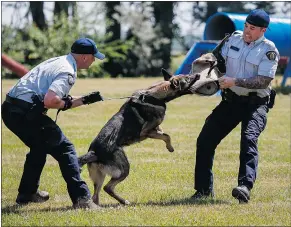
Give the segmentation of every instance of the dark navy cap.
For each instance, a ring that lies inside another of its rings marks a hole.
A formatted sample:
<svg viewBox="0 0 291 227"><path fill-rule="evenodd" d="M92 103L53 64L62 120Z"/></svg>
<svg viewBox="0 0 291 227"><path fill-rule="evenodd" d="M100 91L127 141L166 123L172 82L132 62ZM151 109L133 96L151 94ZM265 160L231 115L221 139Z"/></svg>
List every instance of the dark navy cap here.
<svg viewBox="0 0 291 227"><path fill-rule="evenodd" d="M250 12L246 19L246 22L250 24L258 27L262 27L267 28L268 26L270 21L270 17L269 16L264 10L260 9L255 9Z"/></svg>
<svg viewBox="0 0 291 227"><path fill-rule="evenodd" d="M73 44L71 48L71 52L73 53L80 54L91 54L95 56L97 58L101 60L103 60L105 57L105 55L98 51L96 44L92 39L86 38L81 38L77 40L76 40Z"/></svg>

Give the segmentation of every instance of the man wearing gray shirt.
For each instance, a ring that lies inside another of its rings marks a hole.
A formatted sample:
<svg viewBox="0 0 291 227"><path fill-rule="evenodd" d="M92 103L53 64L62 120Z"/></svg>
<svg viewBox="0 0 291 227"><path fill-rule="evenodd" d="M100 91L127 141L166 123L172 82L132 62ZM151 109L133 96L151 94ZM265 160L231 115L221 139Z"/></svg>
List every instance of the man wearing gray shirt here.
<svg viewBox="0 0 291 227"><path fill-rule="evenodd" d="M269 16L264 10L258 9L250 12L246 19L244 30L243 32L234 32L229 38L222 48L221 55L225 61L226 71L225 75L219 79L219 84L222 91L222 96L223 100L219 104L207 118L198 138L196 146L195 185L196 192L191 198L195 200L214 196L212 167L216 147L221 141L225 137L241 122L240 164L238 178L238 186L232 190L232 196L243 203L247 203L250 199L250 192L253 187L257 175L258 159L258 146L257 148L258 137L265 128L267 121L267 114L274 101L275 93L271 88L271 82L275 75L278 64L279 56L278 51L273 42L267 40L264 36L270 20Z"/></svg>
<svg viewBox="0 0 291 227"><path fill-rule="evenodd" d="M26 156L23 173L18 190L18 195L15 202L20 205L24 205L30 202L44 202L48 200L49 196L48 192L38 190L40 177L41 173L46 161L47 154L51 155L58 161L63 177L67 184L68 192L73 203L73 208L82 208L97 209L98 207L91 199L90 192L85 182L81 179L77 156L74 146L65 136L57 124L50 118L46 114L47 109L58 109L63 111L80 106L85 104L89 104L104 100L99 92L93 92L80 98L74 98L69 95L70 90L74 84L77 76L77 69L88 69L90 65L94 62L96 58L102 60L106 57L99 52L94 41L87 38L81 38L74 42L68 55L52 58L43 62L35 67L19 80L16 85L11 88L7 95L5 100L2 105L2 117L4 124L30 148L29 152Z"/></svg>

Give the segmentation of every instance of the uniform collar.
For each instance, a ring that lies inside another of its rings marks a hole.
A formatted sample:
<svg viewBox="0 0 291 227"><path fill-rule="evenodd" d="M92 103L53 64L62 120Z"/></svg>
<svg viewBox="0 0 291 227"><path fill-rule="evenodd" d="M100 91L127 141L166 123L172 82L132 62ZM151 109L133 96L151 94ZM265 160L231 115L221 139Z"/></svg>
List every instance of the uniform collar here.
<svg viewBox="0 0 291 227"><path fill-rule="evenodd" d="M73 67L75 72L77 72L77 64L75 59L71 53L70 52L67 56L68 61L72 64Z"/></svg>
<svg viewBox="0 0 291 227"><path fill-rule="evenodd" d="M258 39L259 40L254 41L254 45L256 45L260 43L265 39L264 34L263 36Z"/></svg>
<svg viewBox="0 0 291 227"><path fill-rule="evenodd" d="M260 43L265 39L264 34L263 36L256 40L250 43L249 45L254 46Z"/></svg>

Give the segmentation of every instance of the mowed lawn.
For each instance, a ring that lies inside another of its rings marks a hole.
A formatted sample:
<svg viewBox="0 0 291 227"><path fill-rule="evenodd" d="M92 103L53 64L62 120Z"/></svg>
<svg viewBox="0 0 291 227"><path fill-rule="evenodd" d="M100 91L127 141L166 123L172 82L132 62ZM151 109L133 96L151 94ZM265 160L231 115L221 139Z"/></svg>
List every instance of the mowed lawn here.
<svg viewBox="0 0 291 227"><path fill-rule="evenodd" d="M58 164L53 158L49 156L41 177L41 184L40 189L50 192L50 200L42 204L30 204L24 207L15 206L15 200L25 158L28 148L2 124L2 226L8 226L126 226L132 225L137 226L224 226L228 225L251 226L291 226L290 185L290 95L278 95L275 107L269 112L267 127L260 137L259 148L260 153L258 175L257 180L251 194L251 200L248 204L240 205L231 195L232 188L236 186L239 162L240 125L226 137L217 148L214 163L214 184L216 196L215 200L206 200L200 203L194 203L189 199L193 193L195 156L196 141L205 119L220 101L220 96L202 97L193 95L183 97L168 103L165 121L161 125L164 131L172 136L172 142L175 150L172 154L168 152L163 141L150 139L125 148L131 167L130 175L126 180L117 186L117 192L132 203L128 206L117 205L119 204L102 190L101 197L102 209L97 211L73 210ZM119 109L125 100L110 100L59 113L58 123L67 137L73 142L79 155L86 153L90 143L105 124ZM136 90L147 87L163 78L141 78L139 79L96 79L78 80L71 91L71 95L80 95L99 90L104 97L119 97L128 96ZM6 92L17 80L2 80L2 102ZM93 185L88 175L88 171L85 167L81 175L88 184L93 193ZM55 119L56 110L50 110L48 115ZM107 176L105 183L109 180Z"/></svg>

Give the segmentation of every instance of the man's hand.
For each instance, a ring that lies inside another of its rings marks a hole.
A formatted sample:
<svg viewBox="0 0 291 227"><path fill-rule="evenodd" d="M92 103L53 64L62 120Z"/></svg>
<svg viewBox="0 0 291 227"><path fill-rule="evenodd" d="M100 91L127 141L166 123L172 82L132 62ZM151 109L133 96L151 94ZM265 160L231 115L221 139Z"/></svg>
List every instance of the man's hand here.
<svg viewBox="0 0 291 227"><path fill-rule="evenodd" d="M73 103L73 99L72 96L68 95L67 96L62 98L62 99L65 103L64 102L64 107L60 110L65 111L71 108Z"/></svg>
<svg viewBox="0 0 291 227"><path fill-rule="evenodd" d="M233 86L235 86L235 78L227 77L228 76L223 76L219 78L218 81L221 89L229 88Z"/></svg>
<svg viewBox="0 0 291 227"><path fill-rule="evenodd" d="M101 96L99 91L96 91L82 97L82 100L83 104L89 104L94 103L99 101L103 101L104 100L102 96Z"/></svg>

